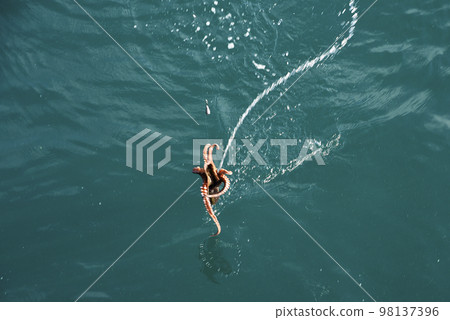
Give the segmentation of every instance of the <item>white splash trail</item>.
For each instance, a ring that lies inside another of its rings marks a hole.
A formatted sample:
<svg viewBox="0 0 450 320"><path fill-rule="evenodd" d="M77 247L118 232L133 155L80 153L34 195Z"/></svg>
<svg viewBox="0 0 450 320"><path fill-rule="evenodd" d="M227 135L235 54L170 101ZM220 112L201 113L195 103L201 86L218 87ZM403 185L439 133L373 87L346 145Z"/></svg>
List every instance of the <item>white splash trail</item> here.
<svg viewBox="0 0 450 320"><path fill-rule="evenodd" d="M302 64L273 83L257 96L241 116L229 139L219 166L219 168L222 168L223 162L239 128L249 113L258 102L281 84L282 84L294 75L300 72L308 70L318 63L328 58L342 49L353 36L356 23L358 20L358 15L354 0L349 0L349 10L352 15L352 20L348 31L348 35L342 39L341 43L337 43L347 30L343 32L327 50L319 56Z"/></svg>

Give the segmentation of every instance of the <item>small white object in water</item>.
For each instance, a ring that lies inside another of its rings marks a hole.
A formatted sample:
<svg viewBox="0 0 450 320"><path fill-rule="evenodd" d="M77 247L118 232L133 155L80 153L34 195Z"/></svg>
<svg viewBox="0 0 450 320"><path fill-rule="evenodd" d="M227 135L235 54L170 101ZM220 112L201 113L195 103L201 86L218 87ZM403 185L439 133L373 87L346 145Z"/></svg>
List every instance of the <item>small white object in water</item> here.
<svg viewBox="0 0 450 320"><path fill-rule="evenodd" d="M232 43L228 43L228 49L233 49L234 47L234 43L230 42Z"/></svg>
<svg viewBox="0 0 450 320"><path fill-rule="evenodd" d="M218 6L216 5L218 5L218 1L214 1L214 5Z"/></svg>
<svg viewBox="0 0 450 320"><path fill-rule="evenodd" d="M205 111L206 115L210 115L211 112L209 107L208 105L208 101L209 100L205 99L206 107L205 106Z"/></svg>
<svg viewBox="0 0 450 320"><path fill-rule="evenodd" d="M137 27L137 25L134 25L135 30Z"/></svg>
<svg viewBox="0 0 450 320"><path fill-rule="evenodd" d="M259 64L252 60L252 62L256 68L260 70L265 69L266 66L261 64Z"/></svg>
<svg viewBox="0 0 450 320"><path fill-rule="evenodd" d="M196 32L200 31L200 27L197 27L195 31Z"/></svg>
<svg viewBox="0 0 450 320"><path fill-rule="evenodd" d="M215 14L216 13L216 9L213 7L212 6L211 11Z"/></svg>
<svg viewBox="0 0 450 320"><path fill-rule="evenodd" d="M210 25L210 21L207 21L206 24L206 26L209 26Z"/></svg>
<svg viewBox="0 0 450 320"><path fill-rule="evenodd" d="M230 36L227 38L229 42L230 41L233 39L232 36Z"/></svg>

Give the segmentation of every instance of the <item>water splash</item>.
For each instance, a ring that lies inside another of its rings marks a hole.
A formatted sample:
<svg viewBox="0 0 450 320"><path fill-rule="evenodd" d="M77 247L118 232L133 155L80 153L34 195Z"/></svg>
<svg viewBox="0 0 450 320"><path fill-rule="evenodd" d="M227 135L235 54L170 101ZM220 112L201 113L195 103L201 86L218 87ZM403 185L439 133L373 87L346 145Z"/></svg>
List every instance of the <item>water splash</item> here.
<svg viewBox="0 0 450 320"><path fill-rule="evenodd" d="M281 174L282 175L287 172L291 172L301 165L306 161L310 161L316 154L320 154L321 156L325 156L329 155L332 149L338 146L341 138L341 134L337 134L332 137L328 142L322 144L322 142L314 139L313 143L318 147L318 148L313 151L302 158L298 159L291 160L286 167L282 168L278 171L274 167L269 171L269 175L264 178L262 176L258 176L254 179L258 180L262 179L263 183L267 183L274 179Z"/></svg>
<svg viewBox="0 0 450 320"><path fill-rule="evenodd" d="M351 21L347 36L343 38L339 43L339 41L345 32L338 36L334 43L324 52L315 58L305 62L282 77L281 77L257 96L241 116L229 139L223 154L219 167L222 168L223 162L239 128L247 116L253 108L262 98L266 96L277 87L285 82L294 75L312 68L319 62L323 61L334 55L344 47L345 47L349 40L353 37L355 26L358 20L357 8L355 4L354 0L349 0L349 10L352 15L352 21Z"/></svg>

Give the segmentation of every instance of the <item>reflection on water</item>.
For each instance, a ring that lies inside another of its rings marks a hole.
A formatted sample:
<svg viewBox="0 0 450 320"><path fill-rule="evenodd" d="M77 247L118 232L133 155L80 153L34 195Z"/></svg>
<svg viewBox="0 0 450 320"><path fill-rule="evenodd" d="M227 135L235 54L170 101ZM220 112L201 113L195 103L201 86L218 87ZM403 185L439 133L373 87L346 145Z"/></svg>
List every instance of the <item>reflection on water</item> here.
<svg viewBox="0 0 450 320"><path fill-rule="evenodd" d="M199 258L202 264L201 268L201 272L212 282L219 284L218 280L222 277L227 277L231 275L239 273L240 263L239 258L241 254L241 250L237 244L227 243L216 237L209 237L208 239L202 242L199 246Z"/></svg>

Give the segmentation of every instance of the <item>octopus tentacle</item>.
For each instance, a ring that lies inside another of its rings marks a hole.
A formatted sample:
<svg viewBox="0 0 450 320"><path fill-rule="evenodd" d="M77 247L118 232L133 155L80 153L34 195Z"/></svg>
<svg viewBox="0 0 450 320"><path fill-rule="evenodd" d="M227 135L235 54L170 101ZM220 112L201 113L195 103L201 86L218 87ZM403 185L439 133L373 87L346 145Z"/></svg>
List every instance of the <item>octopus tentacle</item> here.
<svg viewBox="0 0 450 320"><path fill-rule="evenodd" d="M216 236L220 234L221 230L221 227L219 222L217 218L214 213L212 206L208 197L208 186L207 182L204 182L201 188L201 193L205 207L208 213L212 219L215 223L217 227L218 231L213 235L211 236Z"/></svg>
<svg viewBox="0 0 450 320"><path fill-rule="evenodd" d="M204 147L203 152L203 158L205 165L205 166L209 163L208 154L207 155L208 149L209 149L211 145L210 144L206 144Z"/></svg>
<svg viewBox="0 0 450 320"><path fill-rule="evenodd" d="M232 175L232 171L228 171L228 170L222 168L222 169L219 170L218 174L221 175Z"/></svg>
<svg viewBox="0 0 450 320"><path fill-rule="evenodd" d="M229 190L230 186L230 181L226 175L220 175L220 180L224 182L224 187L219 192L212 194L208 194L207 197L211 198L215 198L219 197L224 194Z"/></svg>
<svg viewBox="0 0 450 320"><path fill-rule="evenodd" d="M202 177L202 179L205 174L205 170L199 167L194 167L192 171L194 173L201 175Z"/></svg>
<svg viewBox="0 0 450 320"><path fill-rule="evenodd" d="M209 149L209 154L208 159L210 164L211 163L213 162L212 153L215 147L218 151L220 149L219 145L215 144L214 144L210 146Z"/></svg>

